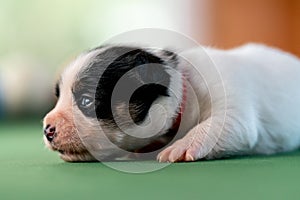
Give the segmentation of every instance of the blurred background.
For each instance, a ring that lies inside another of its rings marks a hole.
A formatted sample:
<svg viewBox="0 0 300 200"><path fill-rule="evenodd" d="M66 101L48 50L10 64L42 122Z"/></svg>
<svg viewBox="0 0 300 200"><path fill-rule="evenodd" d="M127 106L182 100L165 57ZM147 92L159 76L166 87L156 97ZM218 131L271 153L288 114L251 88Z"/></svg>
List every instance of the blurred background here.
<svg viewBox="0 0 300 200"><path fill-rule="evenodd" d="M120 1L112 0L108 1L100 0L28 0L24 1L16 0L0 0L0 120L23 119L36 119L41 120L45 113L50 110L54 103L54 83L58 70L72 58L82 51L96 46L113 36L129 30L140 28L160 28L173 30L184 34L194 39L201 44L221 48L229 48L249 42L260 42L280 48L300 56L300 0L150 0L132 0Z"/></svg>

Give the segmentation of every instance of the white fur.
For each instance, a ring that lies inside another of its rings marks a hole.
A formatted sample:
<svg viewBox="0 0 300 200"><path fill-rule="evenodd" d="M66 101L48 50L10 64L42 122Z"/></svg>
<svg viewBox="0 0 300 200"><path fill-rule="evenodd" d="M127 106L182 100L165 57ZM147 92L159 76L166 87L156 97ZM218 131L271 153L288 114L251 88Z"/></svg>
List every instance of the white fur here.
<svg viewBox="0 0 300 200"><path fill-rule="evenodd" d="M185 114L187 119L192 121L196 118L200 118L201 122L190 128L189 132L181 139L177 141L158 155L159 161L176 161L180 160L191 161L202 158L215 158L229 155L250 154L269 154L286 151L290 151L300 147L300 60L294 56L280 50L256 44L250 44L230 50L219 50L205 47L204 52L208 55L211 61L203 53L203 49L194 49L183 52L181 56L194 65L192 66L182 66L188 75L188 79L198 98L188 105ZM216 73L212 73L211 60L215 65L216 69L220 75L221 81L216 78ZM192 112L195 104L200 105L200 112L196 114ZM210 98L214 99L210 104L205 104ZM203 77L197 75L197 71L201 73Z"/></svg>

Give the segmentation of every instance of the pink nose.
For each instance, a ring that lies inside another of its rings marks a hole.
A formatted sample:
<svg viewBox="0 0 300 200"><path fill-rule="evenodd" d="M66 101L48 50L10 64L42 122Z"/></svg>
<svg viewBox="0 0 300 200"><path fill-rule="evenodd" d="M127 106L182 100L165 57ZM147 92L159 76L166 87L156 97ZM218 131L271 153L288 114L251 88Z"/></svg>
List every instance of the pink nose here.
<svg viewBox="0 0 300 200"><path fill-rule="evenodd" d="M55 136L55 130L56 130L55 126L51 126L49 123L44 129L44 134L49 142L51 142Z"/></svg>

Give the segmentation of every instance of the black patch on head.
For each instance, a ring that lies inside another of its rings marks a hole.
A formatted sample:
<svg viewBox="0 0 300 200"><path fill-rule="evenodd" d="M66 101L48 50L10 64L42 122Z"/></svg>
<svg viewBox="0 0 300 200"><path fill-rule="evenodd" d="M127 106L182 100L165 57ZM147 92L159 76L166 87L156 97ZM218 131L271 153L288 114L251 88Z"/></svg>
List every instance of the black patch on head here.
<svg viewBox="0 0 300 200"><path fill-rule="evenodd" d="M153 102L160 96L168 96L168 88L170 81L170 75L165 71L166 61L142 49L131 47L122 47L116 46L108 49L93 58L88 67L84 67L82 71L78 74L78 79L73 90L75 99L79 108L85 116L106 120L114 122L113 113L117 104L123 102L127 96L127 91L121 91L118 95L119 99L112 102L112 92L120 78L126 73L131 70L130 78L126 83L126 87L130 88L141 84L141 82L151 82L151 84L145 84L137 89L130 98L129 107L130 113L134 122L139 123L144 120ZM89 108L84 108L80 106L81 98L83 94L88 94L95 97L94 105ZM141 65L144 67L135 68Z"/></svg>
<svg viewBox="0 0 300 200"><path fill-rule="evenodd" d="M166 71L162 70L162 66L156 65L165 63L159 58L141 49L126 49L126 53L125 53L114 60L107 68L104 72L97 86L96 99L98 103L96 109L97 117L101 119L106 119L113 120L111 107L115 109L115 105L124 101L128 94L126 90L122 91L118 91L118 95L119 99L112 101L111 96L114 88L121 77L130 70L135 68L137 69L132 71L131 78L126 80L126 84L125 88L133 88L144 82L151 82L153 83L144 85L136 90L131 97L128 105L132 119L136 123L142 122L145 118L153 101L157 99L160 96L168 96L168 88L162 85L169 85L170 78ZM146 64L145 66L139 67L139 66Z"/></svg>

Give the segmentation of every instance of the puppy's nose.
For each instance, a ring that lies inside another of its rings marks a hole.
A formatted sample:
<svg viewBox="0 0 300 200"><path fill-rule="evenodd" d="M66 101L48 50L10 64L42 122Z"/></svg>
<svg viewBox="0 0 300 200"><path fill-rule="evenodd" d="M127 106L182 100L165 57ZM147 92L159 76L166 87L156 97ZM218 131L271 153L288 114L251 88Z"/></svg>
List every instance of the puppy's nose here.
<svg viewBox="0 0 300 200"><path fill-rule="evenodd" d="M49 142L51 142L53 139L55 134L55 130L56 130L55 126L53 126L49 124L45 127L44 132L44 134Z"/></svg>

